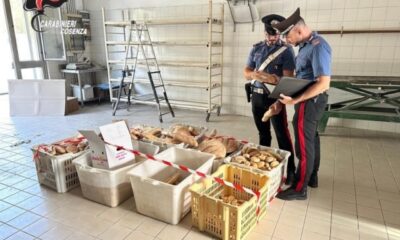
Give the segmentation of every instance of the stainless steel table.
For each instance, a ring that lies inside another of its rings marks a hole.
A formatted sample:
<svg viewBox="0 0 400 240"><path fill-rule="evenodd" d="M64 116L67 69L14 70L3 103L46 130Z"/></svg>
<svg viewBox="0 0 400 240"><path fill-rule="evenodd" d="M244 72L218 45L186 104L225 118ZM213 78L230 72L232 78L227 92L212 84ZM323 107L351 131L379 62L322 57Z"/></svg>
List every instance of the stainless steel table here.
<svg viewBox="0 0 400 240"><path fill-rule="evenodd" d="M80 100L82 108L84 106L83 91L82 85L81 74L92 73L94 73L106 70L105 68L99 67L91 67L93 68L85 69L78 69L74 70L70 69L62 69L61 71L64 75L65 77L65 74L76 74L77 76L78 84L80 92Z"/></svg>

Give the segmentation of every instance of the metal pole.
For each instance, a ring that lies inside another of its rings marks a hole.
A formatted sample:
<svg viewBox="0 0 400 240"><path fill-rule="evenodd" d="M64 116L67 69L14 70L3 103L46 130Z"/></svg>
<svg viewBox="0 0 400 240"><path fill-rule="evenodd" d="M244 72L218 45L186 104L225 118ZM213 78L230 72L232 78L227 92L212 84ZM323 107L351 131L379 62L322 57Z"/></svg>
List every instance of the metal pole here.
<svg viewBox="0 0 400 240"><path fill-rule="evenodd" d="M223 70L224 56L223 52L224 54L224 4L222 4L221 15L221 59L220 61L221 65L220 86L220 102L219 106L220 108L222 107L223 85Z"/></svg>
<svg viewBox="0 0 400 240"><path fill-rule="evenodd" d="M6 18L7 24L8 33L10 44L12 48L12 52L13 56L15 76L18 78L16 79L22 79L21 69L19 63L20 61L18 51L15 34L13 20L11 11L10 0L5 0L4 3L4 10Z"/></svg>
<svg viewBox="0 0 400 240"><path fill-rule="evenodd" d="M208 16L209 20L208 25L208 90L209 88L208 95L208 108L207 112L208 114L211 113L211 95L212 97L211 90L212 92L211 86L212 88L211 84L212 64L212 28L213 23L212 4L212 0L209 0L209 12Z"/></svg>
<svg viewBox="0 0 400 240"><path fill-rule="evenodd" d="M105 56L106 54L107 70L109 86L110 101L111 103L114 97L113 96L112 84L111 79L111 72L109 60L109 55L107 43L107 32L106 21L105 10L106 9L102 8L103 30L104 32Z"/></svg>

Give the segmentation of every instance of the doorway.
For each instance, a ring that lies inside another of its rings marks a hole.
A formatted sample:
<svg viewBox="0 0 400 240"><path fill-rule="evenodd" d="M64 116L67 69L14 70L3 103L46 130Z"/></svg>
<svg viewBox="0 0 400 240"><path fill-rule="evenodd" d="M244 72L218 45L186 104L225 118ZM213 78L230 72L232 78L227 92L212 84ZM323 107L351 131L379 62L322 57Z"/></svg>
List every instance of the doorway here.
<svg viewBox="0 0 400 240"><path fill-rule="evenodd" d="M30 23L33 13L24 11L23 6L24 0L4 0L0 5L0 19L6 21L0 21L0 31L7 34L1 34L0 41L1 46L5 46L1 54L7 56L0 58L0 71L8 74L1 74L0 79L0 92L5 93L8 91L7 83L7 79L40 79L47 78L46 64L42 57L40 45L40 35L31 28Z"/></svg>
<svg viewBox="0 0 400 240"><path fill-rule="evenodd" d="M8 92L7 79L15 79L16 77L13 67L13 60L12 51L9 39L9 34L8 36L6 17L5 13L4 4L0 2L0 32L3 34L0 34L0 46L2 46L2 56L0 59L0 73L1 71L0 80L0 94L5 94Z"/></svg>

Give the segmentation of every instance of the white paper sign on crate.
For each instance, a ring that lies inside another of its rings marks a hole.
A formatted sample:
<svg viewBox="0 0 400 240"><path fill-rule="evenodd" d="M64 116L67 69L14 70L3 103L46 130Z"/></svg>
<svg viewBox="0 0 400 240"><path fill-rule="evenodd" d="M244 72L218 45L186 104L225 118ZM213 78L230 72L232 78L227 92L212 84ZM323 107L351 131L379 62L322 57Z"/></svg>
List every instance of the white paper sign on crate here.
<svg viewBox="0 0 400 240"><path fill-rule="evenodd" d="M94 131L88 130L80 130L79 132L88 140L90 148L92 152L91 159L93 167L103 169L111 169L124 164L131 162L135 160L134 154L128 151L124 150L117 150L116 147L104 144L104 142L111 142L119 146L121 146L127 149L131 149L133 148L131 139L129 131L126 125L123 121L110 124L99 127L101 133L104 139L104 141Z"/></svg>

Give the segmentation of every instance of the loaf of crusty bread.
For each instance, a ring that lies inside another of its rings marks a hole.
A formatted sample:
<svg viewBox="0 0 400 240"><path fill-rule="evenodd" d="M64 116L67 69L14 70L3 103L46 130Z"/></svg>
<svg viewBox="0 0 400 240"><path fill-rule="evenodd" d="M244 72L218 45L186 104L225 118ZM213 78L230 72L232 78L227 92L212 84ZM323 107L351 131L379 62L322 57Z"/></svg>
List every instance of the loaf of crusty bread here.
<svg viewBox="0 0 400 240"><path fill-rule="evenodd" d="M202 151L203 152L210 153L216 155L216 158L223 158L225 157L227 152L225 147L223 143L220 141L216 139L209 139L211 140L206 140L199 144L198 150Z"/></svg>
<svg viewBox="0 0 400 240"><path fill-rule="evenodd" d="M226 149L227 154L234 152L238 150L238 144L236 140L231 138L226 138L227 137L223 138L218 138L222 140L222 142L224 145Z"/></svg>
<svg viewBox="0 0 400 240"><path fill-rule="evenodd" d="M172 135L174 140L178 140L179 141L187 144L191 147L198 147L198 143L194 138L194 137L183 132L177 132Z"/></svg>

